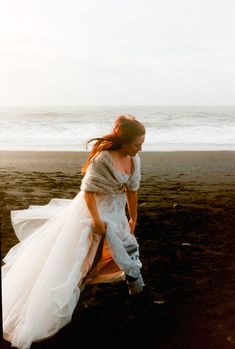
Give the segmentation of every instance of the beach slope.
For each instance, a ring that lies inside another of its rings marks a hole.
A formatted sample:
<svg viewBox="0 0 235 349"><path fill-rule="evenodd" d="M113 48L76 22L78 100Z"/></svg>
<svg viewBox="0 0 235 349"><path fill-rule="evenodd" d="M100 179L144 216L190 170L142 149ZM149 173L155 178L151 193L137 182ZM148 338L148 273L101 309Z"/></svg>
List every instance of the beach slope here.
<svg viewBox="0 0 235 349"><path fill-rule="evenodd" d="M135 309L130 307L127 289L124 283L88 286L83 293L71 323L53 337L45 341L33 344L32 348L58 349L101 346L110 348L114 342L118 346L141 348L176 349L225 349L235 347L235 254L234 250L235 234L235 152L231 151L215 152L144 152L140 154L142 166L142 178L139 193L138 224L136 229L143 265L143 277L155 303L151 309ZM46 205L52 197L72 199L80 189L81 178L81 166L87 155L87 152L0 152L1 206L1 257L3 258L12 246L18 242L11 226L10 211L26 208L30 205ZM2 347L10 349L10 344L3 340Z"/></svg>

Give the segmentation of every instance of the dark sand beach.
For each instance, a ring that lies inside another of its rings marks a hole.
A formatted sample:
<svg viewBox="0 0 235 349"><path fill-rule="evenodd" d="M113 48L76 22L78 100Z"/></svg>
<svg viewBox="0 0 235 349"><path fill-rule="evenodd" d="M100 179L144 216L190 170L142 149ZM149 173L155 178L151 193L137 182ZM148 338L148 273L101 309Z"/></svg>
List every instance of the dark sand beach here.
<svg viewBox="0 0 235 349"><path fill-rule="evenodd" d="M143 307L136 309L130 307L128 292L125 283L89 285L84 291L73 315L72 322L51 338L32 345L32 349L72 349L101 347L106 348L118 347L127 348L176 349L227 349L235 347L235 173L235 152L231 151L215 152L144 152L140 154L142 162L142 178L139 193L138 223L136 233L140 247L144 280L155 302L151 309ZM2 258L17 241L10 223L10 211L27 208L31 204L40 205L47 204L52 197L72 199L79 191L81 179L80 167L88 153L66 152L0 152L1 200L1 254ZM3 340L2 348L11 349L11 344Z"/></svg>

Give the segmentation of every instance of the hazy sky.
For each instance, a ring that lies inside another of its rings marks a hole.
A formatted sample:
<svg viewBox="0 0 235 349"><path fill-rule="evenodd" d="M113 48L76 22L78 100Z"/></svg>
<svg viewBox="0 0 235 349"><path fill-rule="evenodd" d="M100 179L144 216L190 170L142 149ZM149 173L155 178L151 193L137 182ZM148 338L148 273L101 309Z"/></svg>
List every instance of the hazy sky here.
<svg viewBox="0 0 235 349"><path fill-rule="evenodd" d="M47 0L8 0L1 3L0 14L0 105L146 105L235 104L235 0Z"/></svg>

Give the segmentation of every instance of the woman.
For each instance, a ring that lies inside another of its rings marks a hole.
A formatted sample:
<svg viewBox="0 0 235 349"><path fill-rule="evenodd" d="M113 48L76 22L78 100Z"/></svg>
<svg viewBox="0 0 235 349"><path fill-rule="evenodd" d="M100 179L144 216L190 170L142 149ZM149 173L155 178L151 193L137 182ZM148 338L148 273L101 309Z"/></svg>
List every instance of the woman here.
<svg viewBox="0 0 235 349"><path fill-rule="evenodd" d="M11 249L3 260L5 264L2 268L3 334L5 339L11 342L13 346L23 349L29 348L32 342L42 340L54 335L61 328L70 322L81 292L86 284L126 280L130 296L143 292L144 283L140 273L141 265L139 258L138 244L134 236L134 232L137 219L137 194L140 178L140 161L137 154L140 150L144 141L145 127L132 116L119 116L115 122L112 133L91 141L96 141L89 156L82 169L84 175L81 185L81 190L73 200L53 199L45 206L30 206L27 210L12 211L11 215L13 227L20 242ZM125 213L126 203L129 211L129 222Z"/></svg>

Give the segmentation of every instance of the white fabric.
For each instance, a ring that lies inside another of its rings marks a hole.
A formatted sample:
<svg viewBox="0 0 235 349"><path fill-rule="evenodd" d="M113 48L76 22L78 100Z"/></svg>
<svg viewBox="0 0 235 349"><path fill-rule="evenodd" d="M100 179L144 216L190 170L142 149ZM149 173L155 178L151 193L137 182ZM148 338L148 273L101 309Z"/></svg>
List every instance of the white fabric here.
<svg viewBox="0 0 235 349"><path fill-rule="evenodd" d="M44 339L53 335L61 328L71 321L72 314L79 299L83 279L91 268L101 237L92 232L92 222L84 198L84 192L80 191L73 200L54 199L44 206L30 206L27 210L12 211L12 223L20 242L11 249L3 260L5 264L2 268L2 296L3 318L3 334L5 339L11 341L12 345L21 349L28 349L32 342ZM126 199L126 192L103 194L96 193L97 206L101 216L107 224L106 239L114 260L122 272L120 276L124 273L137 278L140 274L141 264L139 260L132 260L126 251L125 247L131 245L138 247L136 239L130 232L128 221L125 213ZM124 183L127 179L125 175L119 174L120 181Z"/></svg>

